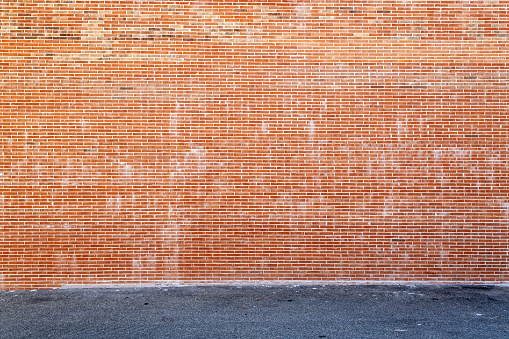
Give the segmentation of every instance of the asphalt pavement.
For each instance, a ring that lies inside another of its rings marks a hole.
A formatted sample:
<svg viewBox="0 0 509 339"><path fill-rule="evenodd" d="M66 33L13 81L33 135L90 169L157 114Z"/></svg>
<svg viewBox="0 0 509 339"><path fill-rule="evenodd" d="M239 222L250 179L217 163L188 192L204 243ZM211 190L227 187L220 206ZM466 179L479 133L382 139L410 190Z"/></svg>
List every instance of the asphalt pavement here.
<svg viewBox="0 0 509 339"><path fill-rule="evenodd" d="M142 288L103 288L0 292L0 338L263 338L509 338L509 288L492 286L410 285L259 285L193 286L185 285Z"/></svg>

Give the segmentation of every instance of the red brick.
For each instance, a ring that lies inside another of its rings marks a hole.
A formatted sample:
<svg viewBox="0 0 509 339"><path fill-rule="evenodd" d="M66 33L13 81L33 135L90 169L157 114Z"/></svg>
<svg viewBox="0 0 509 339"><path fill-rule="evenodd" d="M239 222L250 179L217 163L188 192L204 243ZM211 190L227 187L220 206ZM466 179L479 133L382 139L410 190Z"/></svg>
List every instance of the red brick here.
<svg viewBox="0 0 509 339"><path fill-rule="evenodd" d="M298 1L96 1L50 2L33 0L0 3L2 22L0 33L0 289L52 288L67 284L309 280L339 282L397 281L499 283L508 282L509 160L509 52L509 1Z"/></svg>

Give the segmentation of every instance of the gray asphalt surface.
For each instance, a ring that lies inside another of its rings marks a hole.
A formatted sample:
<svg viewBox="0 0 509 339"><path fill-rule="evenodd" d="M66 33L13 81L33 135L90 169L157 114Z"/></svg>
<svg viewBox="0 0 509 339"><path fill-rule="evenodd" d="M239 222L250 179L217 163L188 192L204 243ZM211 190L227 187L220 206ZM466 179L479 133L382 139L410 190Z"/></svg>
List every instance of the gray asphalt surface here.
<svg viewBox="0 0 509 339"><path fill-rule="evenodd" d="M0 292L0 338L6 338L509 338L509 288L488 286L365 286L323 285L309 286L282 285L276 286L195 286L136 288L68 289L35 291Z"/></svg>

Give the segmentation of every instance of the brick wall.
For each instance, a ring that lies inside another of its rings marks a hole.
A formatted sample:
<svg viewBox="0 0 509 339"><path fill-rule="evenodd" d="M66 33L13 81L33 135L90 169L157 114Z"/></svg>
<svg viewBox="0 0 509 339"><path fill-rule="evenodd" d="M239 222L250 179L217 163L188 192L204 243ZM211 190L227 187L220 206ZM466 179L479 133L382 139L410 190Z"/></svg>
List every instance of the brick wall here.
<svg viewBox="0 0 509 339"><path fill-rule="evenodd" d="M150 1L14 1L2 0L0 7L0 206L0 289L49 288L66 284L288 280L341 281L508 282L509 249L509 1Z"/></svg>

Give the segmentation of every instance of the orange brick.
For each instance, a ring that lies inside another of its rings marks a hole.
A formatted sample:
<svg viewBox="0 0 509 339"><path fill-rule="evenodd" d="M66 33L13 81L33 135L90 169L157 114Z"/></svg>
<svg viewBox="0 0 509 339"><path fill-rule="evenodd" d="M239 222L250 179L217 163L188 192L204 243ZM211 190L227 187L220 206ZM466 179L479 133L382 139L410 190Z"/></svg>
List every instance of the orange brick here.
<svg viewBox="0 0 509 339"><path fill-rule="evenodd" d="M503 283L508 281L509 159L509 28L508 1L342 1L134 1L100 1L46 2L28 0L1 3L2 25L0 32L0 289L54 288L66 284L308 280L337 282L418 281L424 282Z"/></svg>

